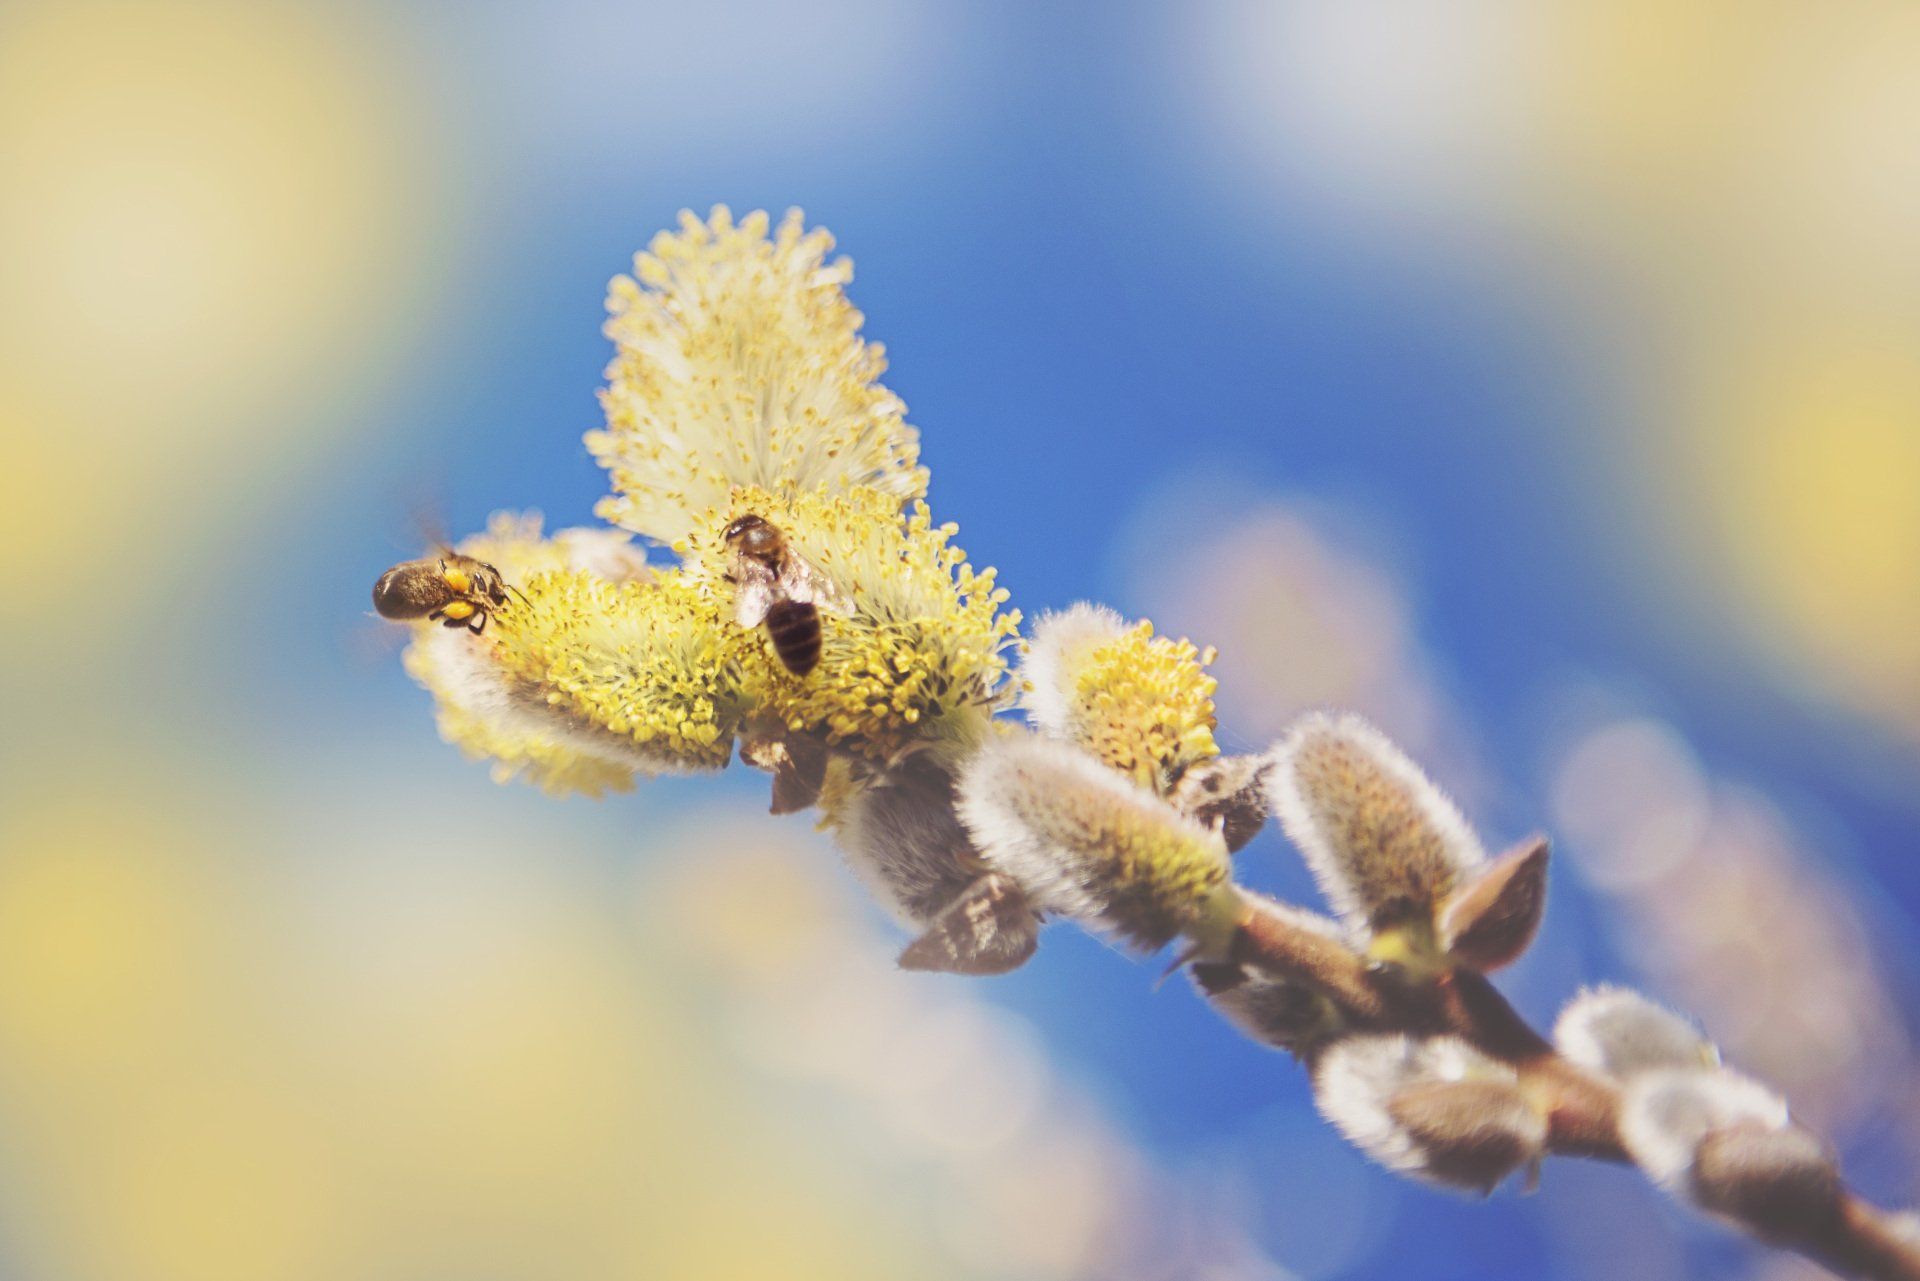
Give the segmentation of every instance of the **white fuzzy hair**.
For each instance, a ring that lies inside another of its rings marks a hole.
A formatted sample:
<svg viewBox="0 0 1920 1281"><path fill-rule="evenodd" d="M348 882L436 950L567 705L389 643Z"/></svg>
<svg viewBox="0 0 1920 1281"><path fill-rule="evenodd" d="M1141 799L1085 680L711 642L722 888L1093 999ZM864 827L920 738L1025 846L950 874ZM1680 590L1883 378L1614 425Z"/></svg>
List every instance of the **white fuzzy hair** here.
<svg viewBox="0 0 1920 1281"><path fill-rule="evenodd" d="M563 551L569 568L586 572L615 583L637 581L647 578L651 572L644 547L634 544L631 533L614 527L570 527L554 532L553 541Z"/></svg>
<svg viewBox="0 0 1920 1281"><path fill-rule="evenodd" d="M1621 1141L1637 1164L1653 1179L1671 1190L1684 1192L1700 1141L1711 1132L1742 1121L1756 1122L1769 1130L1783 1128L1789 1121L1788 1105L1779 1095L1753 1079L1727 1069L1659 1069L1634 1076L1623 1092L1619 1126Z"/></svg>
<svg viewBox="0 0 1920 1281"><path fill-rule="evenodd" d="M1569 1002L1555 1024L1553 1040L1560 1052L1571 1061L1590 1070L1623 1080L1644 1072L1665 1069L1697 1069L1718 1064L1718 1051L1689 1020L1636 992L1616 986L1604 985L1584 989Z"/></svg>
<svg viewBox="0 0 1920 1281"><path fill-rule="evenodd" d="M414 644L426 662L435 667L447 703L513 737L538 736L614 766L648 775L695 772L687 763L668 754L649 750L645 745L567 715L563 710L549 703L539 691L513 684L489 657L490 645L464 628L418 627Z"/></svg>
<svg viewBox="0 0 1920 1281"><path fill-rule="evenodd" d="M1327 1050L1314 1069L1314 1095L1319 1112L1355 1146L1391 1170L1424 1177L1429 1165L1429 1155L1412 1133L1393 1116L1390 1105L1398 1091L1420 1085L1472 1081L1518 1084L1512 1068L1483 1054L1458 1038L1447 1036L1418 1039L1399 1033L1348 1036Z"/></svg>
<svg viewBox="0 0 1920 1281"><path fill-rule="evenodd" d="M1188 843L1193 850L1215 854L1224 870L1228 856L1220 836L1070 744L1019 732L990 743L969 762L959 782L959 812L984 860L1019 884L1039 908L1100 928L1126 933L1125 924L1114 918L1095 819L1114 820Z"/></svg>
<svg viewBox="0 0 1920 1281"><path fill-rule="evenodd" d="M1081 664L1095 648L1125 635L1129 626L1121 616L1107 607L1081 601L1064 610L1043 614L1032 627L1020 673L1029 686L1022 696L1022 703L1036 728L1059 739L1080 737L1073 687Z"/></svg>
<svg viewBox="0 0 1920 1281"><path fill-rule="evenodd" d="M1282 828L1302 853L1328 901L1357 935L1364 935L1371 909L1353 852L1338 849L1326 825L1324 807L1340 798L1310 796L1299 777L1298 763L1301 752L1317 741L1336 740L1356 748L1403 790L1422 819L1438 837L1441 854L1459 881L1489 861L1483 845L1454 802L1388 737L1356 713L1315 713L1299 717L1270 751L1274 766L1268 773L1269 800Z"/></svg>

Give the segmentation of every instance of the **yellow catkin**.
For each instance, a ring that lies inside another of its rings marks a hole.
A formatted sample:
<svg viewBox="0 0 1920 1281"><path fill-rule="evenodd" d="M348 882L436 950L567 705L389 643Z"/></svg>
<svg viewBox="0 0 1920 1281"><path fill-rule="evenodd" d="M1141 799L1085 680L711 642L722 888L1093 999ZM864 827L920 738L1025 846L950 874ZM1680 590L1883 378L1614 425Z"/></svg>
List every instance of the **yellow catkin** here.
<svg viewBox="0 0 1920 1281"><path fill-rule="evenodd" d="M853 270L845 258L827 261L834 242L824 229L805 230L797 209L769 233L769 218L757 211L736 222L722 205L705 220L683 212L679 232L659 234L636 262L634 275L617 277L609 288L607 334L617 347L601 397L607 426L586 436L589 449L609 471L616 493L600 503L598 514L636 532L669 543L690 534L703 514L725 503L734 485L839 493L861 486L889 494L896 505L925 494L926 472L917 465L918 440L899 399L877 381L886 367L883 348L859 337L863 319L843 292Z"/></svg>
<svg viewBox="0 0 1920 1281"><path fill-rule="evenodd" d="M593 754L561 742L528 719L501 715L496 706L477 708L467 704L472 694L459 673L447 666L462 651L420 642L443 639L435 622L415 625L415 641L403 656L407 672L434 696L441 736L474 759L491 759L496 782L525 780L554 795L574 793L598 796L608 791L628 791L633 787L634 764ZM539 574L567 569L586 557L623 575L645 574L644 558L627 544L624 532L611 530L565 530L552 537L545 536L539 514L502 511L490 516L485 531L462 540L457 550L496 566L509 583L522 583Z"/></svg>
<svg viewBox="0 0 1920 1281"><path fill-rule="evenodd" d="M461 540L457 550L495 566L509 584L520 584L540 573L562 570L584 570L615 582L633 581L647 577L652 572L642 548L633 544L630 532L605 526L563 528L548 536L543 533L543 519L538 512L497 511L490 516L484 531Z"/></svg>
<svg viewBox="0 0 1920 1281"><path fill-rule="evenodd" d="M1213 892L1226 883L1229 870L1217 841L1207 840L1145 807L1110 806L1085 810L1067 831L1078 838L1077 852L1087 859L1086 878L1104 877L1108 919L1129 938L1146 946L1156 946L1199 920Z"/></svg>
<svg viewBox="0 0 1920 1281"><path fill-rule="evenodd" d="M954 525L934 525L924 504L916 502L903 512L895 495L862 487L842 493L776 493L754 487L734 490L727 505L707 514L697 535L676 546L693 574L731 609L731 586L723 580L733 558L720 533L739 514L759 514L785 532L790 547L836 584L852 603L848 615L822 609L822 657L815 670L797 677L781 665L762 629L734 629L730 649L743 669L748 693L763 713L792 729L823 732L831 742L882 760L912 741L976 737L1007 696L1005 651L1017 635L1019 614L1000 610L1008 594L995 586L992 569L975 571L951 541Z"/></svg>
<svg viewBox="0 0 1920 1281"><path fill-rule="evenodd" d="M1089 651L1072 679L1078 736L1089 751L1142 786L1162 791L1188 766L1220 754L1213 733L1217 721L1212 697L1218 684L1204 669L1214 658L1213 650L1198 651L1190 642L1154 636L1151 622L1141 622L1120 636Z"/></svg>
<svg viewBox="0 0 1920 1281"><path fill-rule="evenodd" d="M514 728L469 711L458 703L456 690L428 651L417 646L409 649L403 659L407 672L436 698L437 726L442 737L472 759L493 761L492 776L496 783L524 780L555 796L576 793L597 797L607 792L629 792L633 786L633 769L568 748L539 733Z"/></svg>
<svg viewBox="0 0 1920 1281"><path fill-rule="evenodd" d="M614 584L579 570L537 575L519 587L523 595L498 612L490 632L493 658L510 682L543 695L547 703L581 723L634 742L672 767L709 768L726 764L746 704L738 668L718 601L700 585L677 573L662 573L644 582Z"/></svg>
<svg viewBox="0 0 1920 1281"><path fill-rule="evenodd" d="M1203 922L1213 898L1229 881L1230 861L1220 837L1067 745L1040 739L1012 739L981 753L962 782L962 808L990 863L1024 885L1043 906L1152 948Z"/></svg>
<svg viewBox="0 0 1920 1281"><path fill-rule="evenodd" d="M540 573L570 568L566 547L543 534L543 518L536 512L497 511L490 515L485 531L462 539L458 545L458 551L496 566L508 582L520 583Z"/></svg>

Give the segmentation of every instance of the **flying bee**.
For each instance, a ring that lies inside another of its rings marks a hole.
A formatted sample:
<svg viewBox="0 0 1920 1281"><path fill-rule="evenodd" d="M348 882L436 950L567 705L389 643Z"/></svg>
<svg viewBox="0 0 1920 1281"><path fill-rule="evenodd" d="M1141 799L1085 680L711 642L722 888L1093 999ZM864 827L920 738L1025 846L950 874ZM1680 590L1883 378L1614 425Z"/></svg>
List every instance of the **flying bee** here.
<svg viewBox="0 0 1920 1281"><path fill-rule="evenodd" d="M796 676L806 676L818 663L823 649L819 607L842 613L851 612L851 603L830 579L791 548L783 532L759 515L747 514L728 524L722 537L734 552L732 567L724 577L737 587L736 618L741 627L754 628L764 624L781 663Z"/></svg>
<svg viewBox="0 0 1920 1281"><path fill-rule="evenodd" d="M420 619L442 621L447 628L465 626L476 635L483 631L490 611L508 603L508 589L499 570L492 565L445 548L440 554L400 564L383 573L372 590L375 609L384 618L406 621Z"/></svg>

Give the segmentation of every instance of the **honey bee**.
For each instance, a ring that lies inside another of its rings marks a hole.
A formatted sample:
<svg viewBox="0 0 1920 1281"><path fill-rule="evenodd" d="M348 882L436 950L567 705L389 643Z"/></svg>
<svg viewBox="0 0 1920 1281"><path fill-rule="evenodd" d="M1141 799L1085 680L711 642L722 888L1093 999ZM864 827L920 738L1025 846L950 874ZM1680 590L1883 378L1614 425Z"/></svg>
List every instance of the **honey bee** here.
<svg viewBox="0 0 1920 1281"><path fill-rule="evenodd" d="M791 548L783 532L759 515L749 514L732 521L723 532L723 539L735 552L732 567L725 577L737 587L736 618L741 627L752 628L764 624L781 663L796 676L807 676L819 662L822 648L820 606L842 613L851 611L851 604L830 579Z"/></svg>
<svg viewBox="0 0 1920 1281"><path fill-rule="evenodd" d="M445 548L440 554L400 564L383 573L373 588L374 609L384 618L407 621L423 618L443 622L448 629L464 626L477 635L483 631L490 611L508 603L508 589L499 570L492 565Z"/></svg>

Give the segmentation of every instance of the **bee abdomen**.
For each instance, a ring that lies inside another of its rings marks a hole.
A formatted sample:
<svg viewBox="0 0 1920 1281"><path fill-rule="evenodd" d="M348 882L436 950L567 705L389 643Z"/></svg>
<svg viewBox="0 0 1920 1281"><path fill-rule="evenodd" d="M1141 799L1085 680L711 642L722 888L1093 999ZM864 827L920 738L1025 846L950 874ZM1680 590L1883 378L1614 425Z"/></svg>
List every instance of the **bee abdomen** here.
<svg viewBox="0 0 1920 1281"><path fill-rule="evenodd" d="M380 576L373 590L373 602L376 612L389 619L406 620L419 618L447 604L454 596L437 573L418 562L410 562L390 569Z"/></svg>
<svg viewBox="0 0 1920 1281"><path fill-rule="evenodd" d="M817 608L811 603L783 601L773 605L766 615L765 624L776 653L784 665L794 674L805 676L819 663L822 648L821 627Z"/></svg>

